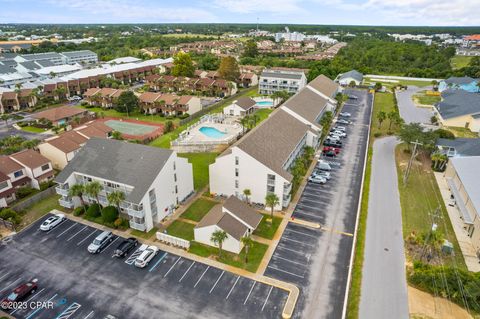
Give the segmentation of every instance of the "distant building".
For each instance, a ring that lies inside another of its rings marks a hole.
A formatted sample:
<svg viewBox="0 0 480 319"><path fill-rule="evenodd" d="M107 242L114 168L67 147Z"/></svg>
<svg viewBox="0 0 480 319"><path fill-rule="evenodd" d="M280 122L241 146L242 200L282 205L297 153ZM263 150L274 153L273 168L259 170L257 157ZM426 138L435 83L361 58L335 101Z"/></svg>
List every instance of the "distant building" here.
<svg viewBox="0 0 480 319"><path fill-rule="evenodd" d="M65 124L68 124L76 117L82 118L87 116L89 111L81 108L69 106L59 106L61 107L52 108L47 110L32 114L32 117L37 120L43 119L44 118L52 122L53 125L57 126Z"/></svg>
<svg viewBox="0 0 480 319"><path fill-rule="evenodd" d="M480 87L478 86L479 80L469 77L451 77L447 79L439 82L439 91L442 92L446 90L463 90L469 92L480 92Z"/></svg>
<svg viewBox="0 0 480 319"><path fill-rule="evenodd" d="M234 101L223 109L223 113L226 115L232 116L243 117L254 112L256 104L256 101L249 97L240 97L240 98Z"/></svg>
<svg viewBox="0 0 480 319"><path fill-rule="evenodd" d="M265 69L262 73L259 80L259 93L267 95L272 94L279 91L285 91L289 93L295 93L301 90L306 85L307 81L306 77L304 72L288 71L275 70L269 69Z"/></svg>
<svg viewBox="0 0 480 319"><path fill-rule="evenodd" d="M441 153L446 155L449 157L455 157L476 156L480 156L480 138L459 138L451 139L439 138L436 143L436 147Z"/></svg>
<svg viewBox="0 0 480 319"><path fill-rule="evenodd" d="M85 64L94 64L98 63L98 55L92 51L88 50L79 50L81 51L77 51L63 52L61 53L63 62L66 64L76 64L76 63L84 65Z"/></svg>
<svg viewBox="0 0 480 319"><path fill-rule="evenodd" d="M344 86L348 86L352 83L353 83L357 86L361 84L363 81L363 74L355 70L350 71L339 75L336 80L340 85Z"/></svg>
<svg viewBox="0 0 480 319"><path fill-rule="evenodd" d="M443 92L442 93L442 101L435 105L435 113L440 122L443 126L460 127L464 127L469 129L473 132L480 132L480 94L468 92L463 90L448 90Z"/></svg>

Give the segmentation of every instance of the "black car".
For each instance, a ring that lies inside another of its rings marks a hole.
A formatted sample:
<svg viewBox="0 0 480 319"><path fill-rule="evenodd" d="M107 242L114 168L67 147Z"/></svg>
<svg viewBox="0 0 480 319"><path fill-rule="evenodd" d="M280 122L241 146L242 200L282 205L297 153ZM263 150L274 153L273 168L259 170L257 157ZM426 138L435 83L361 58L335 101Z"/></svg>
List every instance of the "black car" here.
<svg viewBox="0 0 480 319"><path fill-rule="evenodd" d="M113 256L116 257L121 258L126 256L132 249L138 245L138 240L135 238L131 237L126 239L121 242L115 250Z"/></svg>
<svg viewBox="0 0 480 319"><path fill-rule="evenodd" d="M341 148L342 146L342 142L340 141L335 141L327 139L326 139L324 143L323 144L324 146L328 146L332 147Z"/></svg>
<svg viewBox="0 0 480 319"><path fill-rule="evenodd" d="M328 152L324 152L323 155L327 157L335 157L338 155L333 151L326 151Z"/></svg>

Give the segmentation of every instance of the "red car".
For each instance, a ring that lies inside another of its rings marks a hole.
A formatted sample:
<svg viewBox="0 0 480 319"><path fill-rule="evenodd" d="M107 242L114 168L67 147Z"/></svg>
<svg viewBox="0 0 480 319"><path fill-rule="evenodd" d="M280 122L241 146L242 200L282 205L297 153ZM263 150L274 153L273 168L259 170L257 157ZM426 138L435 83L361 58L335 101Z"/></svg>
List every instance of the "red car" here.
<svg viewBox="0 0 480 319"><path fill-rule="evenodd" d="M334 152L336 156L337 155L340 153L340 149L338 148L333 147L329 146L325 146L322 151L324 154L330 152Z"/></svg>
<svg viewBox="0 0 480 319"><path fill-rule="evenodd" d="M1 307L4 309L9 309L11 303L22 301L24 298L34 293L37 289L38 288L37 283L37 279L35 279L31 281L23 284L14 289L7 297L2 300Z"/></svg>

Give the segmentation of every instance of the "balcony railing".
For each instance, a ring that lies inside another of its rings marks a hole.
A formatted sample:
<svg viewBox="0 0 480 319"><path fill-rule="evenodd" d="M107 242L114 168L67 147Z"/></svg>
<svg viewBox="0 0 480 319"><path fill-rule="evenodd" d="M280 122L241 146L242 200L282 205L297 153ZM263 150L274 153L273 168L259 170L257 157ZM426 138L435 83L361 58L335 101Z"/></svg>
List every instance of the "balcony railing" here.
<svg viewBox="0 0 480 319"><path fill-rule="evenodd" d="M284 194L287 193L289 194L292 188L292 183L288 183L290 184L284 184L284 188L283 190Z"/></svg>
<svg viewBox="0 0 480 319"><path fill-rule="evenodd" d="M143 209L139 210L128 208L127 209L127 214L130 216L139 218L143 218L145 217L145 213Z"/></svg>
<svg viewBox="0 0 480 319"><path fill-rule="evenodd" d="M271 186L275 186L275 179L267 179L267 185Z"/></svg>
<svg viewBox="0 0 480 319"><path fill-rule="evenodd" d="M129 220L129 223L130 227L137 230L144 231L146 230L146 228L145 224L143 224L135 223L135 222L131 220L130 222Z"/></svg>
<svg viewBox="0 0 480 319"><path fill-rule="evenodd" d="M287 207L291 200L291 196L290 194L286 196L285 195L283 196L282 205L283 207Z"/></svg>
<svg viewBox="0 0 480 319"><path fill-rule="evenodd" d="M56 193L63 196L68 196L69 189L68 191L68 189L57 186L56 188L55 186Z"/></svg>
<svg viewBox="0 0 480 319"><path fill-rule="evenodd" d="M69 209L74 207L74 205L72 201L61 199L59 199L59 203L62 207L69 208Z"/></svg>

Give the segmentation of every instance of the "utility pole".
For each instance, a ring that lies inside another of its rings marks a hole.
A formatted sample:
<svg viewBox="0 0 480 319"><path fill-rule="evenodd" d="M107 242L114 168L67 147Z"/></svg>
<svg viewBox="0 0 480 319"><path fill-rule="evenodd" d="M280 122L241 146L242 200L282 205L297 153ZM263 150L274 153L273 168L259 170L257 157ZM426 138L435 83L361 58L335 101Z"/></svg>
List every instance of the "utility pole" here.
<svg viewBox="0 0 480 319"><path fill-rule="evenodd" d="M415 142L411 142L411 144L414 144L414 148L410 159L408 163L407 168L404 175L403 181L404 185L406 185L410 173L411 167L413 163L414 158L415 158L418 145L423 145L423 144L418 142L418 138Z"/></svg>
<svg viewBox="0 0 480 319"><path fill-rule="evenodd" d="M444 217L441 216L441 206L438 206L435 210L433 214L428 214L431 216L432 220L430 230L427 237L425 241L424 248L420 257L421 262L425 256L427 249L429 249L430 250L428 246L429 242L430 241L434 231L436 231L438 227L438 224L436 223L436 219L440 219Z"/></svg>

